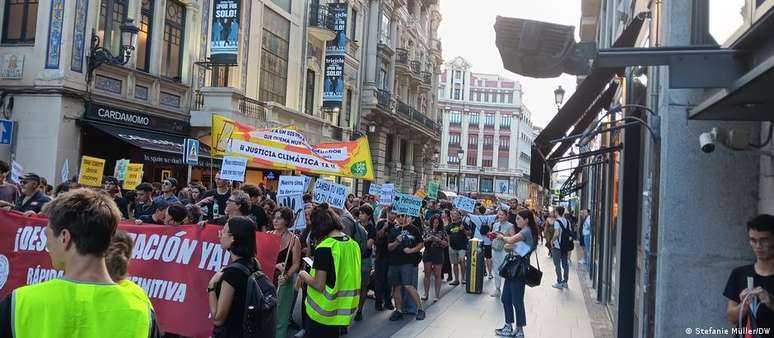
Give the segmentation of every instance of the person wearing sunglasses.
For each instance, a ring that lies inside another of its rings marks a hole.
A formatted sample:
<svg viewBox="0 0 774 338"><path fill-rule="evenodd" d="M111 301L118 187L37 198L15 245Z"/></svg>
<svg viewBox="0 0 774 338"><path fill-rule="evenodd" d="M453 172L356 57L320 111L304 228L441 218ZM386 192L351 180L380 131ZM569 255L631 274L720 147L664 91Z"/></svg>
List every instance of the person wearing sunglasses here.
<svg viewBox="0 0 774 338"><path fill-rule="evenodd" d="M41 182L40 176L34 173L29 173L21 178L22 194L17 198L14 210L24 213L27 215L33 215L39 213L45 204L51 201L51 199L38 189Z"/></svg>
<svg viewBox="0 0 774 338"><path fill-rule="evenodd" d="M234 190L231 194L226 202L225 215L214 219L208 222L210 224L225 225L229 219L239 216L249 217L251 208L251 201L248 194L240 190ZM205 221L199 223L202 227L205 223Z"/></svg>
<svg viewBox="0 0 774 338"><path fill-rule="evenodd" d="M161 195L157 196L154 200L155 204L162 200L167 202L168 205L175 204L182 204L176 193L178 183L177 179L172 177L168 177L162 181L161 191Z"/></svg>

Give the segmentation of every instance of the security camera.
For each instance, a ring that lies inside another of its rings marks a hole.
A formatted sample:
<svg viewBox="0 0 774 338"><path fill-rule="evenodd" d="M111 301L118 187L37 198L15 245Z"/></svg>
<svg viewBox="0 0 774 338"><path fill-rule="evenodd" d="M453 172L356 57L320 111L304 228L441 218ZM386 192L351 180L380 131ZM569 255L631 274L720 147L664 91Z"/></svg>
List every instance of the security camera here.
<svg viewBox="0 0 774 338"><path fill-rule="evenodd" d="M701 133L699 138L701 150L705 153L713 153L716 147L717 135L717 128L714 128L710 131Z"/></svg>

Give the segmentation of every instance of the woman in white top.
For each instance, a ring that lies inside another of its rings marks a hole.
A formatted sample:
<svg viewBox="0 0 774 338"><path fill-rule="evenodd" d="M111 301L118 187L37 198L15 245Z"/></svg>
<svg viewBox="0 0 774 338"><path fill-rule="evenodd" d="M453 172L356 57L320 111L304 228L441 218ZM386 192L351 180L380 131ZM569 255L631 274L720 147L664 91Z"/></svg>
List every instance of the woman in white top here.
<svg viewBox="0 0 774 338"><path fill-rule="evenodd" d="M513 244L507 244L501 239L494 238L492 241L492 263L495 279L495 289L490 296L495 297L499 297L501 293L502 280L499 274L499 268L502 263L507 252L513 249ZM499 233L506 237L514 236L515 232L514 225L509 222L509 214L508 210L500 208L497 212L497 220L492 226L492 233L491 237L495 236Z"/></svg>

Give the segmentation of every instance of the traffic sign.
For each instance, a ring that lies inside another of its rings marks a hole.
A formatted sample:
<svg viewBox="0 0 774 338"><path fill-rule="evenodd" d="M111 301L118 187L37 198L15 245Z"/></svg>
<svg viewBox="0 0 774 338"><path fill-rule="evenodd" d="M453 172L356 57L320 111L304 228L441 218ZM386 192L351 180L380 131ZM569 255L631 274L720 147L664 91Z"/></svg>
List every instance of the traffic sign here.
<svg viewBox="0 0 774 338"><path fill-rule="evenodd" d="M198 165L199 149L199 141L195 139L186 138L184 143L185 147L183 155L184 162L188 165Z"/></svg>
<svg viewBox="0 0 774 338"><path fill-rule="evenodd" d="M10 120L0 119L0 144L11 144L13 135L14 122Z"/></svg>

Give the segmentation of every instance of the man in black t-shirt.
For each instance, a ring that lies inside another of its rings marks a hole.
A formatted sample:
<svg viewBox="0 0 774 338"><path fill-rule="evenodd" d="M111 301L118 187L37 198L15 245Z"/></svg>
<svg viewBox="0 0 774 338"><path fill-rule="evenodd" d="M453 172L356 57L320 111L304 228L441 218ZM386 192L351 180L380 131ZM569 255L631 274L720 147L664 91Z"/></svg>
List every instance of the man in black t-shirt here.
<svg viewBox="0 0 774 338"><path fill-rule="evenodd" d="M231 181L221 179L218 173L215 178L216 189L211 190L204 193L201 200L196 204L202 209L202 212L205 216L205 221L209 221L225 214L226 204L231 194Z"/></svg>
<svg viewBox="0 0 774 338"><path fill-rule="evenodd" d="M374 247L375 253L374 267L375 273L375 307L377 311L382 311L385 307L389 310L394 310L392 303L391 289L388 282L387 275L389 267L388 260L389 252L387 246L388 245L387 238L390 232L396 225L396 215L392 212L390 207L385 207L382 211L382 215L388 216L376 223L376 229L375 243Z"/></svg>
<svg viewBox="0 0 774 338"><path fill-rule="evenodd" d="M454 282L450 283L449 285L455 286L460 284L460 280L464 285L465 281L465 263L468 240L471 234L471 231L467 223L462 222L462 218L461 211L457 209L453 209L450 214L451 218L451 223L447 226L446 230L449 236L449 258L455 278Z"/></svg>
<svg viewBox="0 0 774 338"><path fill-rule="evenodd" d="M418 278L418 264L421 259L420 252L424 246L421 231L412 224L414 220L413 216L401 215L399 219L400 226L393 228L388 237L389 265L388 280L393 289L393 294L396 309L390 317L390 321L397 321L402 319L403 315L400 310L402 305L401 298L401 289L405 290L414 303L418 305L416 317L417 320L423 320L425 316L417 290L415 286Z"/></svg>
<svg viewBox="0 0 774 338"><path fill-rule="evenodd" d="M756 257L756 263L738 267L731 272L723 294L728 299L727 314L728 319L736 328L741 320L742 326L746 329L754 329L758 328L770 330L759 337L774 337L774 311L774 216L762 214L750 220L746 225L749 242ZM754 318L749 316L751 308L758 306ZM752 283L752 288L748 288L748 278Z"/></svg>

